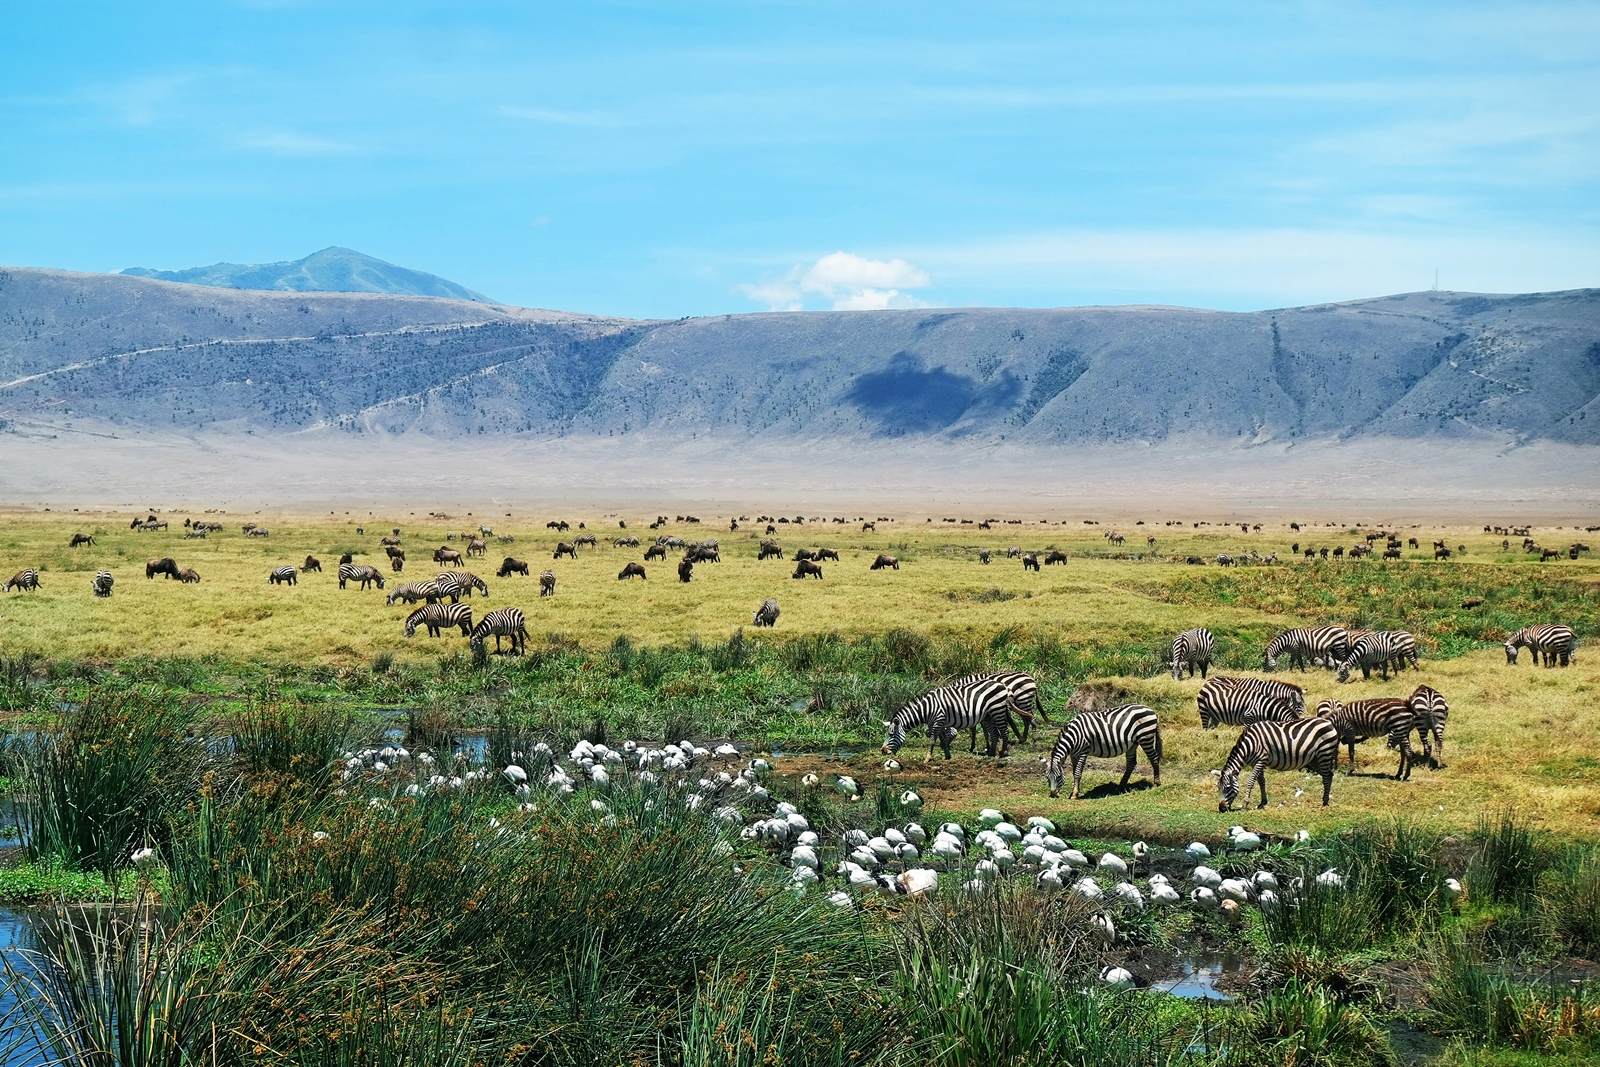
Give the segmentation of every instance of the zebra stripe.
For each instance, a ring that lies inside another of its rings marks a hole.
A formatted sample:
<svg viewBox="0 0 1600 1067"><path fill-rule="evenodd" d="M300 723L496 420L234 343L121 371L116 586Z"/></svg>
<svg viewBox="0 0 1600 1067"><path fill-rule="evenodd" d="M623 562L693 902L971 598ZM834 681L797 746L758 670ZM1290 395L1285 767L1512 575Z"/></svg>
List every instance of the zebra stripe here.
<svg viewBox="0 0 1600 1067"><path fill-rule="evenodd" d="M1346 682L1354 668L1360 666L1364 679L1369 679L1372 669L1378 668L1386 681L1392 664L1397 673L1408 659L1414 669L1418 669L1415 637L1405 631L1372 631L1352 641L1349 656L1338 665L1338 681Z"/></svg>
<svg viewBox="0 0 1600 1067"><path fill-rule="evenodd" d="M1261 797L1258 808L1265 808L1268 802L1265 775L1267 769L1283 771L1310 770L1323 779L1323 806L1328 806L1339 747L1339 732L1329 719L1313 717L1287 722L1256 722L1245 727L1227 758L1219 782L1219 811L1229 811L1237 797L1239 772L1248 765L1253 768L1243 796L1247 804L1251 789L1259 780Z"/></svg>
<svg viewBox="0 0 1600 1067"><path fill-rule="evenodd" d="M338 572L339 588L344 589L348 580L360 581L362 590L368 589L370 584L375 583L380 590L385 587L385 580L379 571L372 567L347 563L341 564Z"/></svg>
<svg viewBox="0 0 1600 1067"><path fill-rule="evenodd" d="M412 605L421 599L431 604L438 602L442 595L438 582L433 580L399 584L387 595L386 602L391 606L401 599Z"/></svg>
<svg viewBox="0 0 1600 1067"><path fill-rule="evenodd" d="M949 760L951 742L961 728L974 729L973 751L975 751L975 728L982 724L986 738L986 754L993 756L997 739L1002 746L1006 745L1010 709L1014 700L1010 689L996 679L975 677L955 684L937 688L906 704L885 724L887 734L882 751L895 754L903 746L908 728L923 726L928 729L930 760L936 746L941 746Z"/></svg>
<svg viewBox="0 0 1600 1067"><path fill-rule="evenodd" d="M1209 630L1203 627L1189 630L1178 635L1172 642L1170 659L1173 681L1181 680L1183 670L1186 666L1192 679L1197 665L1203 680L1215 655L1215 639Z"/></svg>
<svg viewBox="0 0 1600 1067"><path fill-rule="evenodd" d="M952 684L961 685L990 678L1000 682L1011 692L1013 699L1013 709L1022 720L1022 728L1018 730L1014 721L1010 721L1010 728L1024 744L1028 739L1037 714L1046 724L1050 722L1044 710L1037 683L1031 674L1024 672L988 672L968 676ZM975 751L975 725L972 740L971 751Z"/></svg>
<svg viewBox="0 0 1600 1067"><path fill-rule="evenodd" d="M1386 697L1344 703L1326 698L1318 704L1317 715L1333 722L1338 731L1340 742L1348 746L1350 762L1348 774L1355 774L1355 745L1371 737L1386 737L1389 747L1400 749L1400 763L1395 775L1397 781L1409 776L1414 757L1408 740L1415 723L1415 715L1408 701L1402 698Z"/></svg>
<svg viewBox="0 0 1600 1067"><path fill-rule="evenodd" d="M1223 724L1240 726L1261 720L1291 721L1304 715L1306 708L1303 688L1295 685L1270 679L1245 678L1219 676L1203 683L1197 696L1197 707L1203 728L1210 729Z"/></svg>
<svg viewBox="0 0 1600 1067"><path fill-rule="evenodd" d="M95 576L92 580L92 587L95 597L111 597L114 579L110 571L102 569L97 571Z"/></svg>
<svg viewBox="0 0 1600 1067"><path fill-rule="evenodd" d="M1071 799L1079 799L1082 775L1089 757L1106 758L1126 754L1126 766L1120 785L1125 788L1136 767L1137 755L1142 748L1150 762L1155 786L1160 786L1160 764L1163 749L1157 714L1143 704L1131 704L1104 711L1087 711L1079 714L1061 729L1046 766L1046 777L1052 798L1057 796L1064 780L1064 768L1070 756L1074 783Z"/></svg>
<svg viewBox="0 0 1600 1067"><path fill-rule="evenodd" d="M470 605L429 603L411 613L406 619L404 625L405 637L413 637L418 625L425 626L431 637L440 637L442 628L459 627L463 637L469 636L473 629L472 609Z"/></svg>
<svg viewBox="0 0 1600 1067"><path fill-rule="evenodd" d="M268 580L269 584L282 584L297 585L298 570L293 566L283 566L275 569L269 574Z"/></svg>
<svg viewBox="0 0 1600 1067"><path fill-rule="evenodd" d="M1438 691L1427 685L1419 685L1408 700L1412 710L1416 729L1422 740L1424 757L1436 768L1443 767L1444 730L1449 714L1449 705ZM1436 744L1437 754L1433 751Z"/></svg>
<svg viewBox="0 0 1600 1067"><path fill-rule="evenodd" d="M1539 665L1542 656L1544 667L1554 666L1558 660L1562 667L1576 661L1577 637L1572 628L1564 625L1543 625L1522 628L1504 643L1509 664L1516 665L1518 658L1518 649L1523 646L1529 648L1534 664Z"/></svg>
<svg viewBox="0 0 1600 1067"><path fill-rule="evenodd" d="M527 633L523 612L515 606L493 610L484 615L471 634L471 644L482 646L487 636L492 635L496 638L496 654L501 650L500 642L502 637L510 638L513 655L524 652Z"/></svg>
<svg viewBox="0 0 1600 1067"><path fill-rule="evenodd" d="M20 591L30 591L40 589L39 573L36 569L25 568L12 576L4 585L3 592L9 592L14 586Z"/></svg>
<svg viewBox="0 0 1600 1067"><path fill-rule="evenodd" d="M1332 668L1336 662L1347 658L1350 644L1347 630L1338 626L1291 629L1277 636L1266 648L1262 668L1267 671L1276 670L1276 661L1286 653L1290 656L1290 664L1304 670L1308 661L1314 665Z"/></svg>
<svg viewBox="0 0 1600 1067"><path fill-rule="evenodd" d="M479 590L486 599L490 595L485 581L467 571L447 571L438 573L435 578L441 598L447 596L456 604L462 596L471 597L473 589Z"/></svg>

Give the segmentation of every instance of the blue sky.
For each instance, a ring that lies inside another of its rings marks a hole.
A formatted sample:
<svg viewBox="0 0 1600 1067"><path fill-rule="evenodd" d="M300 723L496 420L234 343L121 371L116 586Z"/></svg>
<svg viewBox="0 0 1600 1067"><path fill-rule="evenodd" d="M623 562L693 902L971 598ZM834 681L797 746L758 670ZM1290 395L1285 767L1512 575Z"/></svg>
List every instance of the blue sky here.
<svg viewBox="0 0 1600 1067"><path fill-rule="evenodd" d="M1600 285L1600 4L1145 4L869 3L357 4L207 2L11 5L0 28L0 263L94 271L291 259L335 243L444 276L510 303L632 316L669 317L773 308L1168 303L1243 310L1430 288L1520 291Z"/></svg>

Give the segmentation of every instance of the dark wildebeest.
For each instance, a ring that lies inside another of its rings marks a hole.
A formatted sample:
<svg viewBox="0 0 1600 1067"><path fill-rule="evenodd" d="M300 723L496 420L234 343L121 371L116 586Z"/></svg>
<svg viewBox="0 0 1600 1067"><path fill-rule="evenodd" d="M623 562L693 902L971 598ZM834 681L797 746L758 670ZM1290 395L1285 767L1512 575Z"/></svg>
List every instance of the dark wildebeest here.
<svg viewBox="0 0 1600 1067"><path fill-rule="evenodd" d="M391 557L391 567L393 572L398 573L402 572L404 567L405 561L403 557Z"/></svg>
<svg viewBox="0 0 1600 1067"><path fill-rule="evenodd" d="M576 557L576 546L570 543L560 542L556 547L553 558L558 559L565 555L575 559Z"/></svg>
<svg viewBox="0 0 1600 1067"><path fill-rule="evenodd" d="M890 555L880 553L870 566L870 570L890 569L899 570L899 565L897 557Z"/></svg>
<svg viewBox="0 0 1600 1067"><path fill-rule="evenodd" d="M720 563L719 549L712 545L700 545L687 551L685 558L691 562L705 562Z"/></svg>
<svg viewBox="0 0 1600 1067"><path fill-rule="evenodd" d="M775 526L769 523L765 528L765 533L770 535L771 534L775 534L776 530Z"/></svg>
<svg viewBox="0 0 1600 1067"><path fill-rule="evenodd" d="M548 529L552 529L563 532L570 529L570 524L563 520L553 520L546 523Z"/></svg>
<svg viewBox="0 0 1600 1067"><path fill-rule="evenodd" d="M628 562L618 576L618 580L629 579L635 576L642 578L647 578L645 569L641 563L637 562Z"/></svg>
<svg viewBox="0 0 1600 1067"><path fill-rule="evenodd" d="M769 598L764 600L761 605L753 614L753 624L757 627L774 627L779 616L780 610L777 601Z"/></svg>
<svg viewBox="0 0 1600 1067"><path fill-rule="evenodd" d="M380 544L385 547L399 546L402 540L396 536L386 536L381 539Z"/></svg>
<svg viewBox="0 0 1600 1067"><path fill-rule="evenodd" d="M826 548L819 548L814 558L818 561L827 560L839 561L839 556L837 550Z"/></svg>
<svg viewBox="0 0 1600 1067"><path fill-rule="evenodd" d="M193 568L185 568L178 573L178 581L189 584L197 584L201 581L201 577Z"/></svg>
<svg viewBox="0 0 1600 1067"><path fill-rule="evenodd" d="M306 558L300 570L308 572L313 571L320 573L323 569L319 559L309 554Z"/></svg>
<svg viewBox="0 0 1600 1067"><path fill-rule="evenodd" d="M1040 570L1040 564L1036 554L1032 552L1027 552L1022 554L1022 561L1025 571L1030 569L1036 571Z"/></svg>
<svg viewBox="0 0 1600 1067"><path fill-rule="evenodd" d="M693 561L687 556L678 563L677 571L680 582L687 583L691 581L693 568Z"/></svg>
<svg viewBox="0 0 1600 1067"><path fill-rule="evenodd" d="M462 555L459 551L446 547L442 547L434 551L433 558L434 562L447 564L451 566L462 566Z"/></svg>
<svg viewBox="0 0 1600 1067"><path fill-rule="evenodd" d="M647 548L644 554L644 559L647 561L656 558L665 559L666 551L664 545L658 543Z"/></svg>
<svg viewBox="0 0 1600 1067"><path fill-rule="evenodd" d="M1067 554L1059 550L1053 550L1047 555L1043 561L1044 565L1049 565L1057 563L1063 563L1067 562L1068 558Z"/></svg>
<svg viewBox="0 0 1600 1067"><path fill-rule="evenodd" d="M778 543L774 540L765 539L761 541L758 554L758 560L764 560L775 557L781 559L783 558L783 551Z"/></svg>
<svg viewBox="0 0 1600 1067"><path fill-rule="evenodd" d="M979 556L980 562L986 565L990 563L991 555L990 551L987 549L983 549L979 551Z"/></svg>
<svg viewBox="0 0 1600 1067"><path fill-rule="evenodd" d="M81 545L93 545L94 543L92 535L80 533L75 533L72 538L69 547L75 548Z"/></svg>
<svg viewBox="0 0 1600 1067"><path fill-rule="evenodd" d="M802 579L809 575L819 579L823 578L823 573L821 567L810 559L799 559L797 563L797 567L791 578Z"/></svg>
<svg viewBox="0 0 1600 1067"><path fill-rule="evenodd" d="M795 551L794 559L798 562L815 560L817 557L815 550L807 549L800 549Z"/></svg>
<svg viewBox="0 0 1600 1067"><path fill-rule="evenodd" d="M556 577L553 571L544 570L539 577L541 596L551 596L554 594L556 585Z"/></svg>
<svg viewBox="0 0 1600 1067"><path fill-rule="evenodd" d="M614 539L613 544L614 547L639 547L639 541L637 537L630 535Z"/></svg>
<svg viewBox="0 0 1600 1067"><path fill-rule="evenodd" d="M347 564L353 563L353 557L351 553L347 552L341 555L339 562L340 566Z"/></svg>
<svg viewBox="0 0 1600 1067"><path fill-rule="evenodd" d="M389 559L404 561L406 557L404 549L402 548L390 545L385 547L385 551Z"/></svg>
<svg viewBox="0 0 1600 1067"><path fill-rule="evenodd" d="M497 577L505 578L514 573L529 576L530 568L528 563L511 557L505 557L497 573Z"/></svg>
<svg viewBox="0 0 1600 1067"><path fill-rule="evenodd" d="M1439 547L1434 549L1434 557L1436 560L1443 559L1449 559L1451 555L1451 550L1447 547Z"/></svg>
<svg viewBox="0 0 1600 1067"><path fill-rule="evenodd" d="M179 578L179 568L171 557L147 561L146 569L147 579L151 579L157 574L163 574L170 578Z"/></svg>
<svg viewBox="0 0 1600 1067"><path fill-rule="evenodd" d="M871 531L875 532L876 528L874 522L869 521L862 524L862 532Z"/></svg>
<svg viewBox="0 0 1600 1067"><path fill-rule="evenodd" d="M1016 558L1022 556L1022 551L1020 547L1016 546L1010 546L1007 550L1007 558Z"/></svg>

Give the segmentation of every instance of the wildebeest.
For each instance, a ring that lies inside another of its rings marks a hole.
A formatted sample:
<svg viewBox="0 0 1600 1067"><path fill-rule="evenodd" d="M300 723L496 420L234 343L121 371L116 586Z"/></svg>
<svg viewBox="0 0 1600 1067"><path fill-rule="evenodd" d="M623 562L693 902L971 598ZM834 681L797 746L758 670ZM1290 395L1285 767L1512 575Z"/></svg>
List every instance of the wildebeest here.
<svg viewBox="0 0 1600 1067"><path fill-rule="evenodd" d="M564 532L570 529L570 524L563 520L553 520L546 523L547 529L551 529Z"/></svg>
<svg viewBox="0 0 1600 1067"><path fill-rule="evenodd" d="M991 552L987 549L981 549L978 554L979 556L980 562L986 565L990 563L991 557Z"/></svg>
<svg viewBox="0 0 1600 1067"><path fill-rule="evenodd" d="M1036 554L1032 552L1027 552L1022 554L1021 558L1025 571L1030 569L1036 571L1040 570L1040 564Z"/></svg>
<svg viewBox="0 0 1600 1067"><path fill-rule="evenodd" d="M1017 558L1023 555L1021 547L1012 545L1007 548L1007 558Z"/></svg>
<svg viewBox="0 0 1600 1067"><path fill-rule="evenodd" d="M896 570L900 569L897 557L891 555L879 553L869 568L871 570L877 570L889 568Z"/></svg>
<svg viewBox="0 0 1600 1067"><path fill-rule="evenodd" d="M839 561L840 558L837 550L828 548L819 548L814 558L819 561L824 560L828 560Z"/></svg>
<svg viewBox="0 0 1600 1067"><path fill-rule="evenodd" d="M403 561L407 558L404 549L393 545L385 546L385 552L389 559Z"/></svg>
<svg viewBox="0 0 1600 1067"><path fill-rule="evenodd" d="M777 601L769 598L764 600L761 605L753 614L753 624L757 627L774 627L779 616L780 610Z"/></svg>
<svg viewBox="0 0 1600 1067"><path fill-rule="evenodd" d="M319 573L323 570L319 559L312 555L308 555L300 569L307 572L314 571Z"/></svg>
<svg viewBox="0 0 1600 1067"><path fill-rule="evenodd" d="M758 553L758 560L764 560L775 557L779 559L783 559L783 551L776 540L765 539L761 541Z"/></svg>
<svg viewBox="0 0 1600 1067"><path fill-rule="evenodd" d="M687 556L678 563L677 571L680 582L687 583L691 581L693 568L693 561Z"/></svg>
<svg viewBox="0 0 1600 1067"><path fill-rule="evenodd" d="M151 579L158 574L162 574L169 578L179 578L179 569L175 561L169 557L147 561L146 569L147 579Z"/></svg>
<svg viewBox="0 0 1600 1067"><path fill-rule="evenodd" d="M539 576L541 597L554 595L556 584L556 577L553 571L547 570L543 570Z"/></svg>
<svg viewBox="0 0 1600 1067"><path fill-rule="evenodd" d="M559 559L564 555L576 559L576 545L565 542L560 542L556 547L553 556L554 559Z"/></svg>
<svg viewBox="0 0 1600 1067"><path fill-rule="evenodd" d="M197 584L201 581L201 577L193 568L183 568L177 576L179 581L188 584Z"/></svg>
<svg viewBox="0 0 1600 1067"><path fill-rule="evenodd" d="M437 563L443 563L453 566L462 566L462 555L459 551L446 547L441 547L433 553L433 561Z"/></svg>
<svg viewBox="0 0 1600 1067"><path fill-rule="evenodd" d="M647 548L644 554L644 559L647 561L656 558L665 559L666 551L665 546L658 543Z"/></svg>
<svg viewBox="0 0 1600 1067"><path fill-rule="evenodd" d="M1443 559L1449 559L1452 553L1448 547L1441 547L1434 548L1434 557L1436 560Z"/></svg>
<svg viewBox="0 0 1600 1067"><path fill-rule="evenodd" d="M807 549L797 549L794 555L794 559L798 562L815 560L817 558L815 550Z"/></svg>
<svg viewBox="0 0 1600 1067"><path fill-rule="evenodd" d="M819 579L823 577L822 568L810 559L798 559L797 567L791 577L797 579L802 579L809 575Z"/></svg>
<svg viewBox="0 0 1600 1067"><path fill-rule="evenodd" d="M530 573L530 567L527 562L510 557L505 557L497 573L497 577L505 578L516 572L527 577Z"/></svg>
<svg viewBox="0 0 1600 1067"><path fill-rule="evenodd" d="M619 537L613 540L613 547L638 547L639 541L637 537L629 535L630 536Z"/></svg>
<svg viewBox="0 0 1600 1067"><path fill-rule="evenodd" d="M1049 565L1059 563L1063 564L1068 561L1068 557L1065 552L1058 550L1054 550L1047 554L1043 561L1044 565Z"/></svg>
<svg viewBox="0 0 1600 1067"><path fill-rule="evenodd" d="M618 580L631 579L632 577L637 576L643 579L647 578L646 572L644 567L641 563L634 561L629 561L618 575Z"/></svg>
<svg viewBox="0 0 1600 1067"><path fill-rule="evenodd" d="M340 566L354 562L353 561L352 553L346 552L341 555L339 562Z"/></svg>
<svg viewBox="0 0 1600 1067"><path fill-rule="evenodd" d="M771 534L775 534L776 530L775 526L769 523L765 528L765 533L770 535Z"/></svg>
<svg viewBox="0 0 1600 1067"><path fill-rule="evenodd" d="M718 548L714 545L708 544L701 544L688 549L684 558L690 562L707 562L720 563L720 556Z"/></svg>
<svg viewBox="0 0 1600 1067"><path fill-rule="evenodd" d="M875 523L870 521L864 522L863 523L861 528L863 532L871 531L875 532L876 528Z"/></svg>
<svg viewBox="0 0 1600 1067"><path fill-rule="evenodd" d="M386 536L381 539L380 544L385 547L398 546L401 544L401 539L397 536Z"/></svg>
<svg viewBox="0 0 1600 1067"><path fill-rule="evenodd" d="M393 572L398 573L402 572L404 567L405 561L403 557L391 558L391 567Z"/></svg>
<svg viewBox="0 0 1600 1067"><path fill-rule="evenodd" d="M92 535L80 533L75 533L72 538L69 547L74 548L84 545L93 545L94 543Z"/></svg>

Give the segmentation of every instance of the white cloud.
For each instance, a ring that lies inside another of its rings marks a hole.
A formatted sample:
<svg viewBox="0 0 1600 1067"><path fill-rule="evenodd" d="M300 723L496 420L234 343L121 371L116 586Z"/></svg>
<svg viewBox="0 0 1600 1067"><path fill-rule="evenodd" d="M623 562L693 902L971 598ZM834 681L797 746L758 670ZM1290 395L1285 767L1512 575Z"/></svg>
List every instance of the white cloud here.
<svg viewBox="0 0 1600 1067"><path fill-rule="evenodd" d="M927 272L902 259L876 260L840 251L822 257L808 267L803 264L797 265L780 278L737 286L741 293L775 311L795 311L803 309L806 295L815 295L830 301L833 310L879 310L891 308L927 307L928 303L902 290L927 287L932 281Z"/></svg>

